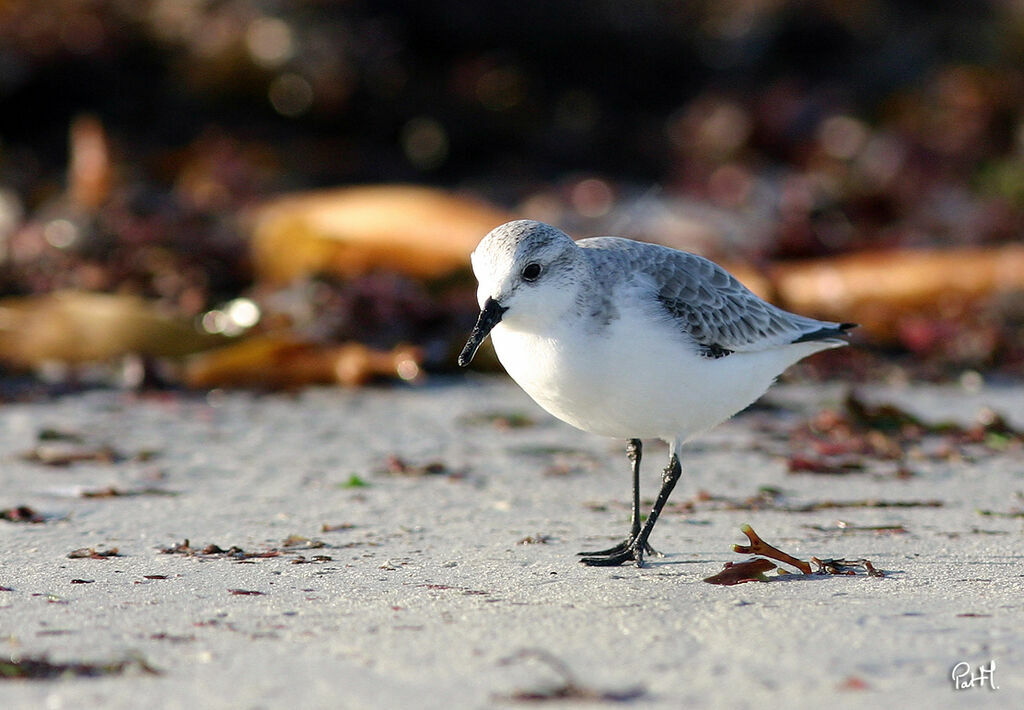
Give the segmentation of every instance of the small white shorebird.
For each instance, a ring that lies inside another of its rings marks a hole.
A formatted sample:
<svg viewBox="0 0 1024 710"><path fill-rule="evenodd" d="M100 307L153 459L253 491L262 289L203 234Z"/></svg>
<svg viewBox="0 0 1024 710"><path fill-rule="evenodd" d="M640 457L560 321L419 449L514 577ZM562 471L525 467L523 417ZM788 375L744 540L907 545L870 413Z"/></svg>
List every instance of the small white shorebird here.
<svg viewBox="0 0 1024 710"><path fill-rule="evenodd" d="M606 550L580 553L588 565L617 565L631 560L641 567L645 553L654 553L647 540L681 473L679 450L687 440L716 426L755 401L787 367L812 353L847 344L842 335L856 324L825 322L786 312L760 299L719 266L697 255L618 237L596 237L575 242L557 227L521 219L501 225L486 235L472 255L481 314L458 360L466 367L489 333L499 359L511 377L547 412L580 429L601 435L625 438L633 476L632 528L626 540ZM661 438L669 444L669 465L664 469L661 490L647 519L641 526L639 472L643 438Z"/></svg>

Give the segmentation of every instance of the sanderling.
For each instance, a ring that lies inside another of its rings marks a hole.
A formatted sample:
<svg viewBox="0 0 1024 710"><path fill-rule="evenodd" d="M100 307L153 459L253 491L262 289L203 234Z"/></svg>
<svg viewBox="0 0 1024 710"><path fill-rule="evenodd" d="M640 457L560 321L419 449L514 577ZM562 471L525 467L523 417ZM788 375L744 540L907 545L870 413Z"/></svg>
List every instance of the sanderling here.
<svg viewBox="0 0 1024 710"><path fill-rule="evenodd" d="M580 553L588 565L617 565L631 560L641 567L645 553L653 553L648 538L681 473L679 450L686 441L722 422L754 402L788 366L815 352L847 344L842 335L856 324L825 322L786 312L757 297L720 266L699 256L657 245L615 237L596 237L575 242L559 229L536 221L522 220L502 224L485 236L472 255L481 312L458 361L466 367L489 333L504 369L540 406L559 419L587 432L626 439L633 479L632 525L628 538L607 550ZM643 438L661 438L669 444L669 460L655 504L643 525L640 514L639 471Z"/></svg>

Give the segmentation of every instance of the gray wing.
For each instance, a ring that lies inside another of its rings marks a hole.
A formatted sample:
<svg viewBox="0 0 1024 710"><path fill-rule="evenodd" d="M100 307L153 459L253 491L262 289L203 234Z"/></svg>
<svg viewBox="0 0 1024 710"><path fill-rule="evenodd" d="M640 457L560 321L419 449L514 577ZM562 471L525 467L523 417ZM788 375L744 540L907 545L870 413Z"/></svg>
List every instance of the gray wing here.
<svg viewBox="0 0 1024 710"><path fill-rule="evenodd" d="M703 257L661 246L612 237L599 237L578 241L578 245L590 252L600 270L607 268L626 270L649 279L653 285L656 308L703 348L707 356L718 357L736 351L755 351L797 342L837 339L854 324L827 322L792 314L762 300L721 267Z"/></svg>

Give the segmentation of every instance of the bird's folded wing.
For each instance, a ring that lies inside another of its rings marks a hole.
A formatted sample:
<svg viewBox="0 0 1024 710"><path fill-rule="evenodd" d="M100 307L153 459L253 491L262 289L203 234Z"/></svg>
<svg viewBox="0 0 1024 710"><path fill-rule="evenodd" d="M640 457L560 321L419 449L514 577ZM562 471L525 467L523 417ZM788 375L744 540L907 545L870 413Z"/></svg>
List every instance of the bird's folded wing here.
<svg viewBox="0 0 1024 710"><path fill-rule="evenodd" d="M700 256L652 244L644 244L642 249L635 248L637 243L615 238L602 237L579 241L580 246L605 252L606 256L598 261L619 262L617 267L633 271L652 284L657 308L694 341L715 356L732 351L757 351L790 343L835 338L842 335L844 325L816 320L787 312L762 300L721 267Z"/></svg>

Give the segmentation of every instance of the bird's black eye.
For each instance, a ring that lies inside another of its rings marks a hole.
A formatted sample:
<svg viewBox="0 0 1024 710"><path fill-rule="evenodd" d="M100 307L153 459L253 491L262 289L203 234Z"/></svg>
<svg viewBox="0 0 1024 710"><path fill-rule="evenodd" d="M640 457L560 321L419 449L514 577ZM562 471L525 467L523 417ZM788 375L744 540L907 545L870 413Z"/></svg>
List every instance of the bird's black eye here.
<svg viewBox="0 0 1024 710"><path fill-rule="evenodd" d="M521 273L523 280L530 282L535 281L542 274L542 268L540 264L536 263L530 263L524 267Z"/></svg>

